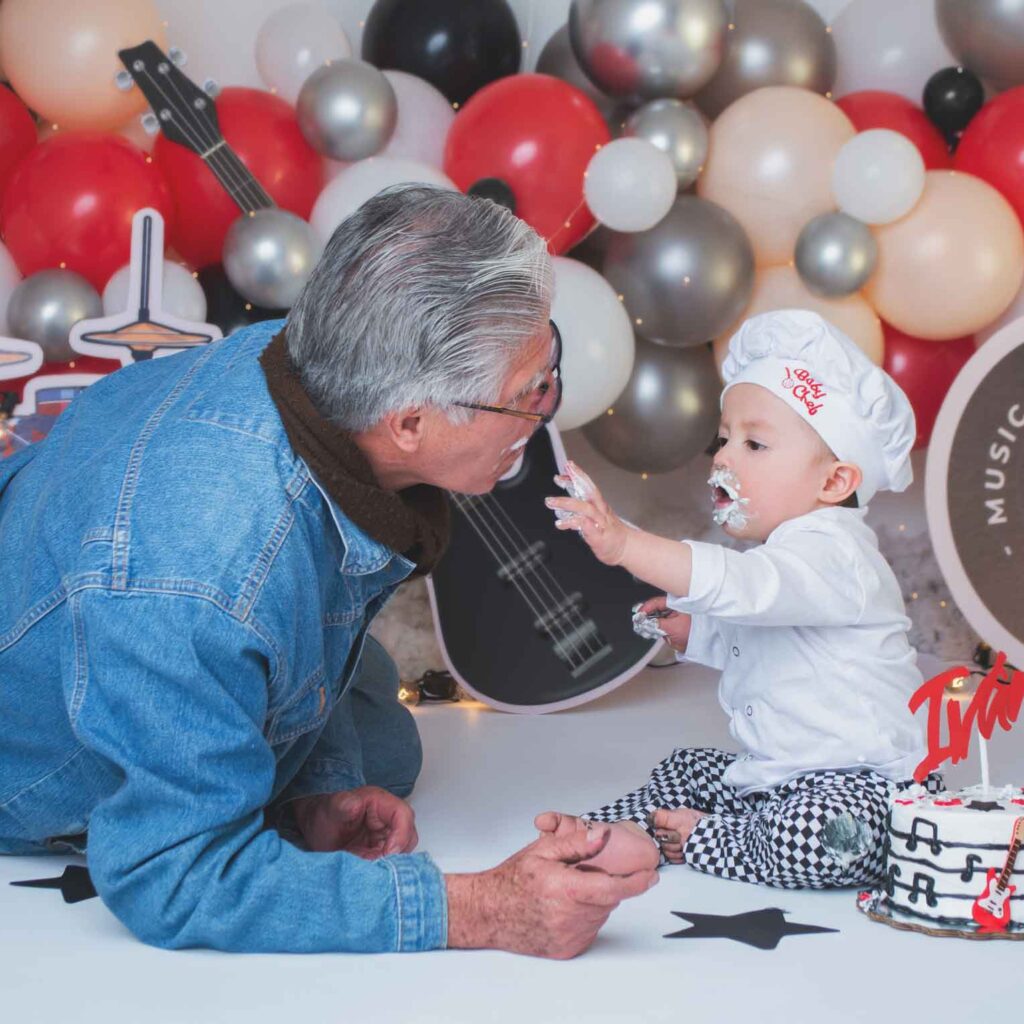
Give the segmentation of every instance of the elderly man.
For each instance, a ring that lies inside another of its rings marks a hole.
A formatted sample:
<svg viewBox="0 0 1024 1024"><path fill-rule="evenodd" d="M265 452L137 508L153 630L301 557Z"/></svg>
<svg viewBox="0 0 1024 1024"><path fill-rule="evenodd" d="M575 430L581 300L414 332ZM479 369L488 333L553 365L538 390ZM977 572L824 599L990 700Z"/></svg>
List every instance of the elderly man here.
<svg viewBox="0 0 1024 1024"><path fill-rule="evenodd" d="M574 867L602 848L606 833L543 837L488 872L445 876L417 846L412 810L405 801L420 768L421 750L413 718L397 701L397 672L366 627L397 585L413 573L427 573L443 551L449 523L444 489L483 494L508 470L531 432L553 415L559 396L557 335L549 321L551 266L542 241L527 226L493 203L435 189L408 187L388 191L366 203L337 230L287 322L258 324L204 349L132 366L100 381L77 399L46 440L0 465L0 853L85 849L94 883L108 907L141 939L165 947L207 946L237 951L395 951L453 947L489 947L562 958L584 951L616 904L655 883L652 870L622 878Z"/></svg>

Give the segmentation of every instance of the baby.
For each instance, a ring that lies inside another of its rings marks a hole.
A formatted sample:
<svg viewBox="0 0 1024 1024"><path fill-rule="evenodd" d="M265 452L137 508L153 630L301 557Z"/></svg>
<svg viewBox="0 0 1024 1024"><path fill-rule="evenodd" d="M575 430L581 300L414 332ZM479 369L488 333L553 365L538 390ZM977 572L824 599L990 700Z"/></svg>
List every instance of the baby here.
<svg viewBox="0 0 1024 1024"><path fill-rule="evenodd" d="M632 527L614 513L584 474L574 497L548 499L547 504L562 514L557 527L578 530L597 558L668 592L639 609L656 620L678 657L721 670L719 698L742 754L710 749L678 749L653 769L646 785L581 818L548 811L535 819L540 831L561 833L590 827L590 821L613 822L610 840L592 864L617 874L668 861L725 877L790 888L862 885L880 881L885 813L891 793L910 784L925 747L906 703L922 681L907 635L909 624L898 584L864 518L869 499L880 489L903 491L911 482L910 452L916 435L913 411L901 389L850 340L813 312L791 310L754 316L732 337L723 370L722 416L711 478L714 518L729 536L758 544L742 552L713 544L665 539ZM942 782L936 775L926 785L937 792Z"/></svg>

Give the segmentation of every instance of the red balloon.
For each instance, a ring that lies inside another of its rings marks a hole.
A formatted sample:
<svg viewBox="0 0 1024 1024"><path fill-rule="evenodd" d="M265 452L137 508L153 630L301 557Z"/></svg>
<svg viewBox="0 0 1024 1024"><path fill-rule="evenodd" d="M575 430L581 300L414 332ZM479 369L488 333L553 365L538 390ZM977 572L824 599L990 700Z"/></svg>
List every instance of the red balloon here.
<svg viewBox="0 0 1024 1024"><path fill-rule="evenodd" d="M225 88L215 100L221 135L278 206L307 219L322 186L324 173L322 157L306 142L298 127L293 108L281 98L259 89L235 87ZM224 237L232 222L240 216L240 208L204 161L196 153L160 135L155 142L154 155L172 190L176 214L174 229L167 237L188 263L197 268L221 262Z"/></svg>
<svg viewBox="0 0 1024 1024"><path fill-rule="evenodd" d="M1024 86L1018 86L999 95L984 105L969 123L962 136L956 152L954 164L956 169L980 177L999 191L1013 206L1020 219L1024 223Z"/></svg>
<svg viewBox="0 0 1024 1024"><path fill-rule="evenodd" d="M559 79L539 74L519 74L496 81L477 92L457 115L446 139L444 171L463 192L482 178L500 178L513 190L517 214L543 237L554 255L568 250L588 232L596 220L583 199L584 172L595 151L610 140L609 129L593 101L580 90Z"/></svg>
<svg viewBox="0 0 1024 1024"><path fill-rule="evenodd" d="M170 193L163 178L149 156L121 136L90 132L66 132L50 137L33 148L16 169L3 198L0 225L4 241L24 276L43 269L62 267L80 273L101 292L111 275L129 260L133 216L140 207L154 207L170 223L172 208Z"/></svg>
<svg viewBox="0 0 1024 1024"><path fill-rule="evenodd" d="M4 192L17 163L35 146L37 139L37 131L35 121L25 104L8 88L0 86L0 197Z"/></svg>
<svg viewBox="0 0 1024 1024"><path fill-rule="evenodd" d="M949 389L959 372L976 351L972 335L944 341L927 340L910 336L883 322L885 353L883 367L907 395L915 414L917 430L915 449L926 447L929 442L938 412Z"/></svg>
<svg viewBox="0 0 1024 1024"><path fill-rule="evenodd" d="M850 118L858 132L873 129L888 129L901 133L917 146L928 170L950 168L951 162L948 147L940 131L930 120L921 108L901 95L877 90L867 90L849 94L836 101L837 106Z"/></svg>

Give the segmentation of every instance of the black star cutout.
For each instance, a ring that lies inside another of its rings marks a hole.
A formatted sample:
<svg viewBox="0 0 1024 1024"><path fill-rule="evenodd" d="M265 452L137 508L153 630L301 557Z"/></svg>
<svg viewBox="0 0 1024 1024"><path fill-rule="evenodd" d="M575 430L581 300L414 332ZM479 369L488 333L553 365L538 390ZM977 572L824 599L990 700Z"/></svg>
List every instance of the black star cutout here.
<svg viewBox="0 0 1024 1024"><path fill-rule="evenodd" d="M974 800L965 806L969 809L973 809L986 812L1002 809L1002 805L995 801L984 801Z"/></svg>
<svg viewBox="0 0 1024 1024"><path fill-rule="evenodd" d="M97 896L97 892L92 883L87 869L82 866L70 865L65 868L62 877L39 879L10 882L14 886L59 889L66 903L72 904Z"/></svg>
<svg viewBox="0 0 1024 1024"><path fill-rule="evenodd" d="M732 915L711 915L677 912L671 912L676 916L691 923L693 927L663 936L667 938L688 938L719 937L732 939L765 950L774 949L785 935L837 932L837 929L787 922L784 918L785 911L774 907Z"/></svg>

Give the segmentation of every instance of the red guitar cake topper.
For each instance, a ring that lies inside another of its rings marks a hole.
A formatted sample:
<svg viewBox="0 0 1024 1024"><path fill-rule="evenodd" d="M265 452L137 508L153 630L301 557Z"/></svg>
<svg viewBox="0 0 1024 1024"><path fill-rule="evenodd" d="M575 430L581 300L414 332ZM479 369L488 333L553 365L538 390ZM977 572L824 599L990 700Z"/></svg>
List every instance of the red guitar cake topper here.
<svg viewBox="0 0 1024 1024"><path fill-rule="evenodd" d="M1015 821L1006 861L1001 872L989 867L984 891L974 902L971 915L978 924L980 933L990 933L1006 931L1010 921L1011 913L1009 900L1017 888L1009 882L1019 852L1024 841L1024 817L1019 817Z"/></svg>
<svg viewBox="0 0 1024 1024"><path fill-rule="evenodd" d="M928 754L915 769L914 777L919 783L948 759L953 765L964 759L969 751L972 729L976 722L982 742L990 738L997 723L1008 732L1017 719L1024 697L1024 673L1006 664L1006 654L1000 652L977 688L964 712L962 700L955 700L958 690L962 690L973 672L964 666L955 667L930 679L917 690L909 702L910 712L915 712L924 704L928 703L927 724ZM947 740L942 742L943 697L954 697L946 701Z"/></svg>

